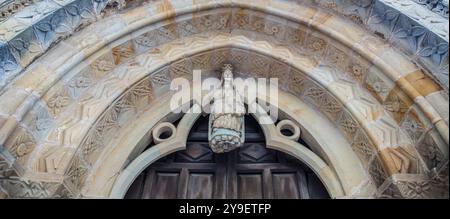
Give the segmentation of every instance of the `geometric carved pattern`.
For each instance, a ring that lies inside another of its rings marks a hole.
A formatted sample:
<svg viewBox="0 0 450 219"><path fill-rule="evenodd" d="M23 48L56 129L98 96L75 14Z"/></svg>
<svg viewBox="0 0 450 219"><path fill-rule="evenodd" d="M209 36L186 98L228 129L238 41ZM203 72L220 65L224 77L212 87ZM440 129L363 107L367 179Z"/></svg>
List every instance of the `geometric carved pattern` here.
<svg viewBox="0 0 450 219"><path fill-rule="evenodd" d="M414 149L408 146L405 147L389 148L388 148L384 150L390 161L387 165L391 166L391 170L395 171L398 173L420 173L421 171L420 164L415 151Z"/></svg>
<svg viewBox="0 0 450 219"><path fill-rule="evenodd" d="M6 144L6 148L11 154L14 158L18 160L20 164L24 164L28 158L31 152L34 150L36 143L32 135L31 135L24 129L20 127L16 129L15 134L17 136L10 136Z"/></svg>
<svg viewBox="0 0 450 219"><path fill-rule="evenodd" d="M357 122L352 117L350 113L345 110L343 110L340 117L339 118L338 122L340 126L341 129L343 130L349 141L352 141L354 136L355 136L356 131L360 128Z"/></svg>
<svg viewBox="0 0 450 219"><path fill-rule="evenodd" d="M79 193L86 177L87 175L88 170L88 166L83 162L78 155L75 155L65 175L64 183L72 193Z"/></svg>
<svg viewBox="0 0 450 219"><path fill-rule="evenodd" d="M417 114L414 110L410 110L410 111L404 118L401 124L401 127L407 132L414 143L418 141L422 136L425 131L425 126L420 120L417 115Z"/></svg>
<svg viewBox="0 0 450 219"><path fill-rule="evenodd" d="M404 198L411 199L418 199L429 198L428 194L431 190L431 183L428 181L415 181L409 182L405 181L401 181L396 183L397 188L398 187Z"/></svg>
<svg viewBox="0 0 450 219"><path fill-rule="evenodd" d="M374 150L374 146L369 142L371 142L368 138L364 133L363 131L359 130L358 130L352 142L352 148L358 156L363 162L363 163L368 164L375 154Z"/></svg>
<svg viewBox="0 0 450 219"><path fill-rule="evenodd" d="M402 92L397 89L393 89L389 95L384 103L384 107L385 109L393 114L393 118L398 122L399 122L403 119L404 115L408 110L412 103L410 99Z"/></svg>
<svg viewBox="0 0 450 219"><path fill-rule="evenodd" d="M117 65L124 62L127 59L133 56L134 52L135 51L132 43L128 42L124 44L116 47L112 49L112 53L114 57L114 63Z"/></svg>
<svg viewBox="0 0 450 219"><path fill-rule="evenodd" d="M3 158L1 154L0 155L0 180L4 178L5 178L11 177L18 176L18 174L17 172L8 161Z"/></svg>
<svg viewBox="0 0 450 219"><path fill-rule="evenodd" d="M105 5L106 0L85 1L71 0L56 3L55 1L37 1L21 0L20 2L14 1L3 1L0 5L0 51L6 50L11 51L16 50L18 61L12 56L5 57L5 60L0 60L0 88L4 85L20 72L20 67L16 63L22 63L25 67L32 61L46 51L54 44L95 20Z"/></svg>
<svg viewBox="0 0 450 219"><path fill-rule="evenodd" d="M442 195L440 197L444 198L448 198L449 196L449 166L448 159L447 161L439 170L435 171L435 173L431 181L433 187L436 191L438 193Z"/></svg>
<svg viewBox="0 0 450 219"><path fill-rule="evenodd" d="M384 101L388 95L390 91L390 89L383 80L378 77L377 74L373 73L369 73L366 77L365 86L373 95L377 100L382 101Z"/></svg>
<svg viewBox="0 0 450 219"><path fill-rule="evenodd" d="M23 181L16 177L11 178L3 179L0 180L0 187L4 188L8 193L10 198L50 198L57 188L57 184L53 183L39 182L31 182Z"/></svg>
<svg viewBox="0 0 450 219"><path fill-rule="evenodd" d="M421 156L429 170L430 170L437 167L443 162L445 157L443 153L436 143L431 134L426 134L424 139L419 143L418 143L416 147L418 152Z"/></svg>
<svg viewBox="0 0 450 219"><path fill-rule="evenodd" d="M303 80L296 80L297 84L291 84L290 87L305 87L300 89L303 94L300 96L305 96L307 100L311 101L333 119L341 124L350 139L356 134L356 130L360 129L358 125L351 117L348 112L344 115L342 105L323 88L307 79ZM121 114L120 110L117 110L117 102L124 106L123 109L129 110L134 107L129 100L129 94L124 94L123 98L119 98L113 106L114 110L110 111L108 110L94 126L87 136L83 144L83 156L90 165L93 165L99 154L94 152L102 148L106 143L102 141L105 139L104 135L110 132L107 130L116 130L118 126L117 121ZM170 81L169 71L178 74L191 71L187 67L192 67L202 61L201 65L216 68L211 62L217 62L210 59L199 59L199 54L195 60L190 58L184 58L181 62L190 64L180 65L182 64L172 64L170 68L166 67L162 67L159 71L150 75L151 87L166 84ZM360 141L359 143L355 143L354 145L360 145L362 152L358 154L365 153L370 154L370 150L367 150L367 142L364 143ZM246 59L235 59L234 61L235 65L242 66L239 62L242 61L246 62ZM202 57L214 57L216 56L206 55L209 53L202 53ZM233 49L233 51L240 51L242 53L246 51L238 49ZM364 155L368 161L372 155ZM209 60L210 63L205 63L205 60ZM280 68L286 68L282 65L279 65ZM300 73L294 73L295 69L292 73L300 75ZM143 91L148 91L148 89L143 89ZM219 51L214 51L212 52L216 53Z"/></svg>
<svg viewBox="0 0 450 219"><path fill-rule="evenodd" d="M408 175L399 174L395 174L387 180L388 182L386 188L379 190L379 198L394 198L417 199L442 198L448 198L448 186L445 188L440 187L439 185L435 185L436 182L427 178L427 176L423 175L414 175L406 174Z"/></svg>
<svg viewBox="0 0 450 219"><path fill-rule="evenodd" d="M70 96L69 96L67 91L65 89L62 93L58 93L53 96L49 99L47 103L48 107L55 117L56 116L63 110L63 109L69 105L70 101Z"/></svg>
<svg viewBox="0 0 450 219"><path fill-rule="evenodd" d="M115 102L107 113L103 114L91 130L92 130L87 136L84 142L83 147L83 154L87 162L92 166L95 161L95 157L99 155L93 153L104 146L105 135L111 130L118 128L118 119L121 113L129 110L133 104L132 104L130 93L125 94ZM340 114L343 115L342 113L343 106L323 88L315 84L313 86L311 82L305 82L308 84L305 88L304 95L308 97L308 99L315 102L317 106L325 111L335 121L343 122L342 124L350 133L354 133L356 123L343 120L338 120ZM136 89L136 94L143 94L144 97L148 96L149 89L143 88ZM157 74L152 74L150 84L154 84L154 81L159 82L153 77ZM164 66L165 71L166 73L168 68ZM134 95L135 98L140 95ZM123 111L118 109L127 109ZM149 84L148 87L152 87Z"/></svg>
<svg viewBox="0 0 450 219"><path fill-rule="evenodd" d="M132 111L137 108L147 106L153 98L153 88L149 76L136 84L126 92L123 94L112 104L92 127L90 131L81 145L83 156L90 165L94 165L95 159L99 154L99 150L101 150L105 144L105 141L112 139L115 132L120 126L120 121L127 121L127 112Z"/></svg>
<svg viewBox="0 0 450 219"><path fill-rule="evenodd" d="M327 92L325 90L314 83L309 83L307 88L305 88L304 95L310 100L318 107L324 111L329 116L334 120L336 120L339 113L342 109L342 105L333 97Z"/></svg>
<svg viewBox="0 0 450 219"><path fill-rule="evenodd" d="M131 92L124 95L115 102L108 112L102 115L91 130L91 136L87 134L85 142L90 142L94 139L99 142L88 143L85 145L90 145L84 155L89 155L101 147L106 136L110 131L120 127L120 119L126 112L130 112L135 104L135 95ZM301 88L299 93L305 94L334 121L338 121L341 126L348 135L350 140L354 134L357 125L354 120L348 120L345 116L342 104L334 97L321 87L321 91L305 89ZM296 35L288 35L287 37L294 36L291 40L295 40L303 42L306 38L308 50L312 51L314 56L327 55L327 59L332 63L339 65L343 63L342 57L346 55L343 51L333 47L335 50L332 54L327 41L315 36L303 36L301 33ZM245 13L233 18L233 25L237 24L244 30L260 30L263 34L276 36L277 39L283 36L284 31L283 26L273 21L261 25L261 19L256 19L258 16L252 16ZM95 74L99 73L106 74L114 68L114 65L121 63L132 56L134 49L132 43L128 43L123 48L115 47L107 60L98 60L91 65ZM198 33L207 30L215 30L225 28L229 25L229 14L226 14L227 18L223 20L222 15L217 16L218 21L214 16L200 16L200 22L185 22L182 28L190 34ZM54 95L48 102L49 108L56 117L67 105L71 100L67 93L55 92L59 95ZM173 73L182 73L188 70L182 68L189 65L185 63L176 67L170 65L170 73L165 72L163 77L156 76L151 78L150 86L157 84L167 84ZM161 42L165 42L176 39L177 35L175 24L158 29L158 41L164 38ZM248 62L259 71L249 72L258 75L262 75L267 74L262 70L269 68L266 64L267 60L251 58ZM388 99L385 103L385 108L389 111L395 111L399 107L401 113L405 114L409 105L406 108L392 101L394 99L390 94ZM91 82L89 79L82 78L71 83L74 86L82 87ZM360 73L363 69L360 65L351 69L355 77L359 77ZM394 118L399 122L403 120L403 115L394 114ZM216 63L223 62L220 56L213 56ZM148 89L144 88L143 91L152 93ZM144 41L144 44L149 44L151 41ZM336 66L343 69L346 66ZM142 94L141 90L136 93ZM47 33L41 36L48 36ZM142 95L147 97L150 95Z"/></svg>
<svg viewBox="0 0 450 219"><path fill-rule="evenodd" d="M377 188L381 186L384 182L388 176L384 170L378 158L379 157L374 157L369 166L369 173L371 176L374 183Z"/></svg>

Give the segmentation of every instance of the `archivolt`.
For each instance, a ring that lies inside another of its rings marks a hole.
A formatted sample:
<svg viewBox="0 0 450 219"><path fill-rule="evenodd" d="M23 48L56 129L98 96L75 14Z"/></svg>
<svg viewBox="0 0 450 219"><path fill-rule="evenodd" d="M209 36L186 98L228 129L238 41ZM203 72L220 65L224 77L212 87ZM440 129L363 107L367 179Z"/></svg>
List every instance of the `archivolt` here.
<svg viewBox="0 0 450 219"><path fill-rule="evenodd" d="M9 85L0 96L0 112L4 115L0 122L2 135L0 141L13 156L6 156L7 165L14 164L16 173L35 180L65 181L71 191L78 194L80 185L71 181L80 181L83 177L82 172L93 167L101 153L97 149L106 142L98 142L98 135L103 135L126 120L118 118L118 114L151 103L152 99L165 93L170 79L179 76L190 78L191 69L197 68L213 70L228 60L236 65L239 71L252 77L280 77L284 88L319 108L342 129L349 142L363 151L362 156L366 163L372 160L373 154L378 154L382 162L367 168L379 175L376 185L380 187L386 176L397 173L420 173L444 165L448 155L448 125L441 117L449 117L434 105L446 99L440 93L441 88L405 57L355 25L313 8L274 1L266 5L253 5L243 2L216 1L194 5L172 4L165 2L142 7L98 22L57 46L23 72L22 76ZM35 151L17 154L17 146L28 142L31 149L37 144ZM442 159L420 157L412 145L416 146L420 154L425 155L432 149ZM80 159L73 159L69 167L67 162L77 150L87 153ZM424 150L419 146L426 141L428 146ZM366 147L369 142L373 142L373 147ZM69 176L63 177L67 169ZM80 163L87 165L80 168Z"/></svg>

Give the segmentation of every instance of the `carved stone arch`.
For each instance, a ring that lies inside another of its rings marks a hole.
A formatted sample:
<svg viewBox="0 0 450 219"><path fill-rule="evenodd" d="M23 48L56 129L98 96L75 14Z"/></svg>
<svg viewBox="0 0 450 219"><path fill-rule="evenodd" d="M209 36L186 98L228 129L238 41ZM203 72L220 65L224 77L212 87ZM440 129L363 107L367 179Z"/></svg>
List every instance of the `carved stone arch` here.
<svg viewBox="0 0 450 219"><path fill-rule="evenodd" d="M15 191L15 186L31 186L12 177L17 175L31 181L52 181L51 186L44 185L39 188L56 187L38 194L69 193L65 186L57 187L68 179L82 179L83 173L91 169L95 159L78 161L81 141L90 142L87 151L100 145L98 138L105 128L111 131L124 120L124 115L137 111L136 105L152 104L153 96L163 95L166 91L153 83L167 85L174 76L190 77L189 70L205 62L219 64L226 53L219 53L221 47L238 47L244 50L259 52L258 57L244 64L252 69L250 77L263 76L273 71L278 77L291 68L310 75L313 83L304 88L305 78L300 74L292 80L296 87L284 86L293 93L307 93L302 98L320 97L316 105L335 121L340 129L370 166L368 171L378 176L376 186L393 190L390 186L406 178L392 176L398 174L413 173L429 181L437 177L448 162L448 108L441 103L448 103L448 78L442 77L441 71L448 68L448 45L431 29L423 29L418 36L404 36L404 24L410 24L410 18L405 11L393 17L403 22L393 28L385 28L389 22L383 20L386 6L385 1L371 1L366 4L361 4L357 14L347 14L340 3L328 5L320 1L315 5L297 4L290 1L270 0L270 4L264 6L246 1L221 1L193 3L189 1L163 1L127 10L104 19L97 20L84 30L57 44L60 39L67 36L80 26L93 22L106 4L103 0L88 1L83 10L91 16L60 34L45 30L47 22L60 13L73 12L82 1L73 0L64 5L53 5L55 10L18 29L11 28L23 17L21 13L13 14L0 24L0 51L4 54L0 59L0 87L5 78L2 73L7 73L9 83L0 90L0 177L5 178L2 187ZM393 44L404 50L400 52L378 37L346 19L328 11L325 7L351 18L361 18L370 29L390 37ZM215 52L205 56L198 54L209 37L216 39L217 44L211 47ZM230 19L211 21L208 13L213 13ZM83 164L80 168L70 169L66 162L72 158L76 164ZM264 54L277 60L273 66L268 65ZM181 47L191 45L192 54ZM387 176L392 177L393 181L382 184ZM153 73L146 80L140 81L148 72ZM48 2L32 4L27 10ZM68 190L76 190L77 185L68 185ZM89 134L85 126L95 126ZM156 35L160 38L154 41L147 39ZM375 152L366 149L373 143ZM114 102L113 110L105 111ZM338 106L346 108L336 113ZM27 30L36 30L40 33L32 33ZM27 148L17 153L17 148ZM355 58L346 61L345 56ZM370 11L370 15L360 11ZM192 16L199 20L189 20ZM391 33L385 29L395 29ZM96 29L104 30L100 34ZM432 80L440 82L440 86Z"/></svg>
<svg viewBox="0 0 450 219"><path fill-rule="evenodd" d="M142 82L136 83L136 84L140 84ZM381 180L385 178L381 178ZM144 91L147 89L144 89ZM96 137L94 136L94 137ZM145 81L144 81L145 82ZM148 83L148 82L147 83ZM138 86L139 87L139 86ZM107 105L108 105L108 104ZM106 114L107 115L107 114ZM378 170L379 171L379 170ZM382 182L382 181L381 182Z"/></svg>
<svg viewBox="0 0 450 219"><path fill-rule="evenodd" d="M123 198L129 187L136 177L147 167L152 163L165 156L176 151L185 149L187 137L190 129L200 115L201 114L186 114L181 120L178 126L181 130L174 139L156 145L151 147L145 151L124 168L117 177L113 184L110 193L106 195L111 198ZM347 195L357 197L361 195L364 197L370 197L370 194L349 194L348 187L346 192L342 187L345 182L341 181L335 172L334 168L328 164L321 158L304 146L294 141L288 141L278 134L275 130L273 125L264 125L260 124L264 131L267 143L267 147L287 153L300 160L310 167L318 176L322 181L333 198L341 198ZM367 183L363 180L370 180L362 175L362 184ZM353 171L353 177L357 178L361 176L356 176L358 171ZM93 192L100 188L94 187L89 191ZM329 154L328 149L323 149ZM341 172L341 177L346 172ZM256 117L261 115L252 115ZM354 170L359 167L353 167Z"/></svg>
<svg viewBox="0 0 450 219"><path fill-rule="evenodd" d="M349 136L349 140L352 141L358 126L358 124L370 123L371 119L363 117L363 118L355 116L353 112L345 110L341 113L340 107L344 105L351 106L359 101L353 101L353 103L346 103L341 99L334 97L337 92L337 91L334 92L335 94L329 94L327 90L322 88L317 84L313 82L311 85L308 95L306 97L312 100L312 103L319 107L324 107L322 110L332 119L333 119L340 123L344 129L343 130L348 132ZM155 79L158 83L163 77L170 78L170 70L180 64L186 67L185 72L190 72L189 68L184 65L188 63L186 58L181 58L184 57L195 56L195 52L200 53L205 50L206 46L203 50L201 46L197 46L194 52L190 51L188 52L189 49L179 50L181 51L185 51L188 53L183 53L176 55L170 55L169 59L172 64L168 67L163 67L157 66L152 68L155 69L154 73L150 73L150 78L146 78L144 83L155 85ZM221 34L208 39L201 39L203 38L196 39L195 43L197 43L201 40L212 42L219 42L220 47L215 50L212 50L213 52L218 51L226 51L222 54L226 54L227 44L235 47L246 48L241 44L235 44L233 38L231 40L227 40L222 41ZM146 69L143 67L136 64L136 63L132 61L128 63L130 64L132 70L134 79L132 80L137 80L148 73L151 69ZM100 83L91 89L94 91L102 88L111 81L111 79L117 78L115 74L123 74L123 71L119 70L115 72L118 72L111 75L110 79L105 79L104 82ZM294 75L294 77L301 77L295 81L295 86L298 86L301 90L303 85L307 82L307 76L303 77L302 75ZM96 120L92 120L93 119L101 118L101 114L102 110L98 110L98 116L92 116L91 120L93 122ZM263 49L260 49L256 43L252 50L258 50L262 52L269 53ZM254 42L241 37L235 39L245 40L245 44L251 44ZM359 136L366 136L365 138L367 142L370 142L369 137L366 137L371 135L363 132ZM298 67L301 68L310 73L308 75L317 75L315 72L310 70L308 71L303 66ZM361 104L357 104L353 107L363 106L365 101L369 100L367 99L361 98ZM188 46L187 49L189 46L185 44L182 44L177 47L170 47L175 50ZM103 101L102 105L105 107L110 106L110 102L108 101ZM153 62L157 62L158 55L154 56L150 56ZM114 101L119 93L108 98L112 101ZM86 109L92 108L88 102L83 108ZM368 122L357 121L353 118L356 118L354 117L362 119ZM96 104L95 99L91 98L88 100ZM383 182L384 177L380 177L379 184ZM381 119L380 122L380 125L387 121ZM314 102L316 96L320 101L318 102ZM372 132L374 131L370 128L363 128ZM328 72L332 70L326 69L322 72ZM389 115L385 114L389 122ZM277 55L277 53L272 53L271 56ZM392 173L398 170L391 169ZM375 116L379 116L379 113L375 113ZM391 123L393 127L397 126L393 123ZM78 107L78 103L73 106ZM123 80L120 80L120 83L123 83ZM94 139L98 139L94 135ZM292 66L296 63L291 63ZM97 109L100 109L97 104ZM295 93L297 91L291 90ZM123 100L119 103L122 104ZM233 47L229 48L233 50ZM284 62L278 62L279 64ZM123 76L119 76L120 79ZM320 79L318 82L322 82ZM68 129L67 132L71 132ZM395 133L393 137L396 137ZM380 143L379 146L383 146ZM386 164L380 164L383 166ZM292 67L291 69L296 69ZM168 84L163 81L163 83ZM82 138L77 138L80 140ZM387 159L392 159L388 157ZM384 163L387 161L385 159ZM295 66L299 66L298 64ZM183 75L186 76L186 74ZM167 85L166 88L167 91Z"/></svg>
<svg viewBox="0 0 450 219"><path fill-rule="evenodd" d="M270 5L282 6L283 10L302 11L292 7L299 7L312 8L317 11L322 10L331 11L337 14L347 17L350 23L368 29L393 42L400 48L410 54L420 53L416 61L426 66L432 73L434 77L448 88L448 75L445 77L445 70L448 70L448 62L445 62L445 57L448 53L448 28L445 24L448 19L448 2L442 1L425 2L414 0L410 0L400 3L384 0L344 1L336 1L332 2L319 0L306 3L292 0L287 3L291 6L286 7L275 1ZM136 3L132 2L128 7L126 1L108 0L95 0L91 1L71 0L62 2L21 0L17 1L5 0L0 6L0 27L2 31L0 35L2 51L6 51L7 55L1 65L3 71L8 74L1 78L2 86L9 80L11 75L16 75L36 58L48 51L53 44L57 43L63 38L73 34L90 23L95 22L98 17L103 16L107 18L112 15L119 13L122 9L126 11L136 7ZM156 1L151 3L157 8L164 8L168 10L176 10L180 3L176 1ZM412 26L417 27L418 31L414 33L406 33ZM422 14L427 16L417 18L416 14ZM433 49L441 48L435 55ZM29 29L36 29L31 35ZM442 50L442 46L447 46L447 50ZM205 3L194 3L200 6ZM186 6L193 3L187 1ZM236 0L235 5L241 2ZM389 12L389 16L384 16Z"/></svg>

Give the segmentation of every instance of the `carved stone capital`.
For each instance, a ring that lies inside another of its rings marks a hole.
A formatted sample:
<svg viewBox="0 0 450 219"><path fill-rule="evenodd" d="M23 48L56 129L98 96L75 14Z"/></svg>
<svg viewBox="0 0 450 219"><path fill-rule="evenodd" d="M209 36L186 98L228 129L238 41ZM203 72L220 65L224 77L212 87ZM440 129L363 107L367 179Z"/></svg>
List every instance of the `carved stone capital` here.
<svg viewBox="0 0 450 219"><path fill-rule="evenodd" d="M378 193L378 198L387 198L422 199L448 198L448 187L446 188L447 192L443 191L434 185L434 181L427 176L422 174L396 174L391 176L379 190Z"/></svg>

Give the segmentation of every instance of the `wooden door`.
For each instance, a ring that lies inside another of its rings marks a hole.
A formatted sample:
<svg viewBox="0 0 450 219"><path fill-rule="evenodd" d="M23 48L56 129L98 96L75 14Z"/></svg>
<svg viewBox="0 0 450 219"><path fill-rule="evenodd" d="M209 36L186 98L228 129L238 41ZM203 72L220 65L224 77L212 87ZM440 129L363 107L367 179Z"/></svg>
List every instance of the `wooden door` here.
<svg viewBox="0 0 450 219"><path fill-rule="evenodd" d="M266 148L263 134L256 122L250 117L246 118L246 144L238 150L224 154L215 154L210 150L207 140L207 117L199 119L190 134L186 150L178 152L161 159L150 166L137 178L128 191L126 198L179 199L226 199L294 199L329 198L324 186L311 170L294 158L284 153Z"/></svg>

